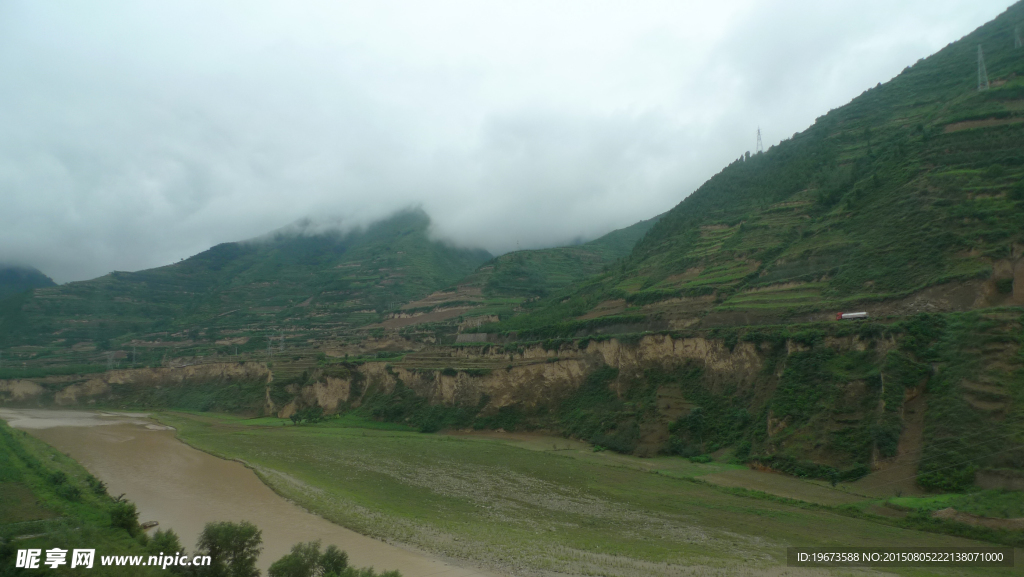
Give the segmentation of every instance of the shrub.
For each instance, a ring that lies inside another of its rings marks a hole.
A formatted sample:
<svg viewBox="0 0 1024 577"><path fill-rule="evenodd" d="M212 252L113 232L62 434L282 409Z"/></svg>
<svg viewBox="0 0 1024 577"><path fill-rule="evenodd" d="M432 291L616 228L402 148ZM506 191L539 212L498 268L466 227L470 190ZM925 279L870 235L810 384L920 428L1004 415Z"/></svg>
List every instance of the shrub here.
<svg viewBox="0 0 1024 577"><path fill-rule="evenodd" d="M86 478L87 483L93 491L95 493L99 495L105 494L107 488L104 482L91 475Z"/></svg>
<svg viewBox="0 0 1024 577"><path fill-rule="evenodd" d="M56 494L63 499L70 501L81 501L81 490L77 487L67 484L61 484L56 489Z"/></svg>
<svg viewBox="0 0 1024 577"><path fill-rule="evenodd" d="M111 526L117 528L125 529L130 535L135 536L141 533L141 529L138 522L138 512L135 504L128 501L119 501L114 504L110 510L111 522Z"/></svg>

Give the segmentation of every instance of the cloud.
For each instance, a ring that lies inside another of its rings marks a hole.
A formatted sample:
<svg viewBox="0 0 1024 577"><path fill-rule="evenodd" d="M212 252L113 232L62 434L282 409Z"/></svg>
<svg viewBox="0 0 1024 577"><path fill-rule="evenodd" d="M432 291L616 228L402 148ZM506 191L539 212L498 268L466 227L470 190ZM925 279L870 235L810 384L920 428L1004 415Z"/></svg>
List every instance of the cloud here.
<svg viewBox="0 0 1024 577"><path fill-rule="evenodd" d="M665 211L754 144L755 128L762 127L767 146L803 129L819 116L997 15L1005 5L994 1L781 3L747 0L728 3L630 2L250 2L92 2L85 4L15 0L0 4L0 143L0 260L33 264L60 282L168 264L222 242L255 237L305 217L360 225L408 206L421 206L431 215L437 237L498 252L588 239Z"/></svg>

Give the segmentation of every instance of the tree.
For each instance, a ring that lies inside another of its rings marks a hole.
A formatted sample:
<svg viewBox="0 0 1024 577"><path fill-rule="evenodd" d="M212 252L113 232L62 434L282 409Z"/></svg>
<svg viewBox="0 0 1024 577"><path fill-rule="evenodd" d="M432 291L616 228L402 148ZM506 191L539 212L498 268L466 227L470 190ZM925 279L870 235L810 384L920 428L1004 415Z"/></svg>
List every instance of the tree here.
<svg viewBox="0 0 1024 577"><path fill-rule="evenodd" d="M321 563L321 557L320 548L322 543L318 540L313 542L299 543L293 546L290 552L273 563L268 570L268 577L321 577L324 573Z"/></svg>
<svg viewBox="0 0 1024 577"><path fill-rule="evenodd" d="M359 569L348 566L348 554L333 545L328 546L326 550L320 553L321 541L316 541L297 544L292 547L291 552L273 563L268 570L268 577L402 577L398 571L390 571L378 574L371 568L365 568Z"/></svg>
<svg viewBox="0 0 1024 577"><path fill-rule="evenodd" d="M123 528L133 537L138 535L141 531L138 521L138 512L135 504L128 501L117 501L110 510L111 522L111 527Z"/></svg>
<svg viewBox="0 0 1024 577"><path fill-rule="evenodd" d="M259 577L259 571L255 565L262 549L262 533L254 524L244 521L240 523L226 522L207 523L197 543L197 554L211 556L209 571L204 573L213 577Z"/></svg>
<svg viewBox="0 0 1024 577"><path fill-rule="evenodd" d="M184 549L181 544L179 538L173 530L169 529L165 531L161 529L156 531L145 547L147 552L152 555L165 555L172 556L176 553L184 553Z"/></svg>
<svg viewBox="0 0 1024 577"><path fill-rule="evenodd" d="M334 545L330 545L320 557L320 565L323 571L324 575L334 575L341 576L348 566L348 556L346 552L340 550Z"/></svg>
<svg viewBox="0 0 1024 577"><path fill-rule="evenodd" d="M185 552L176 533L172 529L165 530L157 530L146 545L146 551L149 556L158 556L163 555L171 557L178 553L184 554ZM172 573L186 573L185 567L173 565L168 568Z"/></svg>

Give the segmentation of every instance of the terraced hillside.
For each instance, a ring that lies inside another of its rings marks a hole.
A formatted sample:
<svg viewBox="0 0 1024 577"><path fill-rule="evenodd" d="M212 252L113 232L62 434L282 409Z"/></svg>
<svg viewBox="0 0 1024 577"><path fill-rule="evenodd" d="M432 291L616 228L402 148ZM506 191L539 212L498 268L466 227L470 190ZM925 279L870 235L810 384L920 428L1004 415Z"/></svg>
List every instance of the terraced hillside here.
<svg viewBox="0 0 1024 577"><path fill-rule="evenodd" d="M51 357L54 363L97 361L96 355L105 351L120 351L121 357L133 346L151 363L150 349L201 347L207 353L239 353L265 349L287 339L305 344L307 335L322 337L379 320L386 311L448 285L465 276L490 257L485 251L453 248L428 238L429 219L421 210L399 214L365 229L342 234L304 234L301 230L283 231L247 242L221 244L177 264L134 273L116 272L94 280L35 290L0 302L0 346L13 348L7 359L31 360Z"/></svg>
<svg viewBox="0 0 1024 577"><path fill-rule="evenodd" d="M222 244L174 265L133 273L116 272L94 280L44 288L0 302L0 345L6 356L6 370L0 365L0 374L12 377L161 364L165 366L192 364L217 359L274 360L287 372L296 354L308 361L327 351L358 356L420 348L423 342L451 341L462 316L472 325L513 312L525 301L583 280L625 256L656 219L644 221L577 246L514 252L481 264L490 256L483 251L453 248L428 239L429 217L420 211L401 213L366 230L341 234L305 234L302 223L252 241Z"/></svg>
<svg viewBox="0 0 1024 577"><path fill-rule="evenodd" d="M541 327L568 320L626 314L671 320L680 327L704 318L705 324L738 324L812 318L811 313L859 308L883 314L967 309L1024 302L1024 48L1014 48L1014 27L1024 19L1024 6L1018 3L999 17L937 53L910 66L892 80L868 90L848 104L819 117L814 125L760 154L746 155L731 163L654 224L623 264L572 291L532 306L534 313L488 328L492 332ZM977 70L978 46L982 47L991 85L979 91Z"/></svg>
<svg viewBox="0 0 1024 577"><path fill-rule="evenodd" d="M614 266L619 260L629 255L635 244L657 222L658 216L609 233L593 241L571 246L510 252L490 260L452 286L416 301L405 304L380 326L388 328L400 328L424 323L444 321L458 317L469 320L462 325L475 327L500 315L511 315L520 310L523 303L564 290Z"/></svg>
<svg viewBox="0 0 1024 577"><path fill-rule="evenodd" d="M609 233L595 240L579 245L546 249L515 251L498 257L480 267L476 272L460 282L459 286L480 287L484 295L490 297L531 297L544 296L583 280L608 268L618 260L629 255L635 245L657 221L659 216Z"/></svg>

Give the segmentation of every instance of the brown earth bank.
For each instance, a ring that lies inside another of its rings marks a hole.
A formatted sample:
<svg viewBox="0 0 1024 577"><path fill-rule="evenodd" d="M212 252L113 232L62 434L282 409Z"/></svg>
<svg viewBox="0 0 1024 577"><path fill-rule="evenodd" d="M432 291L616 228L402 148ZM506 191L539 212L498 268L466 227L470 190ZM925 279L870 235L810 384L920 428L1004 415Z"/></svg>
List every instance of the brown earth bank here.
<svg viewBox="0 0 1024 577"><path fill-rule="evenodd" d="M116 403L122 399L127 391L137 389L155 389L172 388L190 382L256 381L270 382L273 375L264 362L213 362L180 367L147 368L116 370L90 375L55 376L32 379L0 380L0 405L19 406L77 406Z"/></svg>
<svg viewBox="0 0 1024 577"><path fill-rule="evenodd" d="M566 427L566 407L578 401L581 389L595 373L609 375L602 383L617 408L602 417L602 438L630 436L612 449L645 457L670 452L699 454L742 449L741 462L762 462L766 468L822 478L832 471L855 471L842 482L871 473L856 486L870 494L914 493L918 465L927 447L931 401L923 394L929 380L947 374L964 374L964 379L950 383L961 402L980 419L1011 414L1017 407L1005 393L1019 368L1020 310L994 309L980 317L989 333L977 336L979 365L967 371L947 363L917 364L924 372L900 394L884 402L890 356L909 359L897 334L888 332L885 324L841 325L851 330L825 331L826 325L805 325L806 336L741 338L710 330L688 336L674 333L552 340L533 344L445 346L421 346L392 361L344 362L311 359L299 368L288 369L287 360L270 365L260 362L214 362L189 366L110 371L100 374L0 381L0 406L51 406L160 407L208 410L194 402L194 398L221 394L208 409L289 419L318 408L326 415L414 398L436 408L463 408L483 418L508 414L527 415L517 423L520 428L541 428L574 436ZM743 441L718 425L720 441L707 441L700 415L716 409L714 419L733 419L749 441ZM888 454L878 446L875 432L882 419L896 419L898 436ZM828 391L816 404L780 415L786 404L817 396L816 386ZM988 479L993 468L1017 470L1013 462L978 463L977 479ZM409 413L372 416L420 426ZM401 350L409 341L385 336L375 343ZM1015 454L994 446L991 454L1011 457ZM509 427L494 420L484 421L484 428ZM596 444L605 444L591 434L575 436ZM793 333L799 329L772 329L776 335ZM999 397L981 405L981 394ZM850 438L861 444L850 450ZM970 354L959 362L974 362Z"/></svg>

